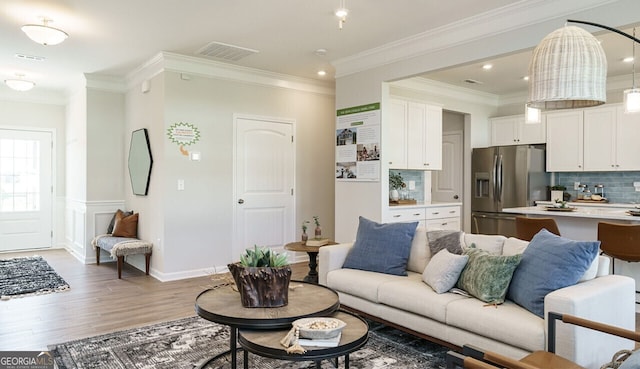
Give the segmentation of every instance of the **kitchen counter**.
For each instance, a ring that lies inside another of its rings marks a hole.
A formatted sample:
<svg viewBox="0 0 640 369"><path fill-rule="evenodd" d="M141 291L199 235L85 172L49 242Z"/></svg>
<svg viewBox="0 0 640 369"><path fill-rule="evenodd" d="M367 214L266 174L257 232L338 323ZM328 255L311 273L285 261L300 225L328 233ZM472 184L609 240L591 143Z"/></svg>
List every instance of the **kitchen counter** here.
<svg viewBox="0 0 640 369"><path fill-rule="evenodd" d="M390 210L391 209L396 209L403 208L401 209L422 208L433 208L437 207L456 206L462 206L462 202L438 202L436 203L427 203L429 204L421 203L409 205L389 205Z"/></svg>
<svg viewBox="0 0 640 369"><path fill-rule="evenodd" d="M596 219L606 221L612 220L621 221L625 223L640 223L640 217L629 215L626 210L633 209L635 206L631 204L593 204L584 205L584 203L567 203L571 207L575 207L577 211L551 211L546 209L546 206L551 206L551 202L541 202L539 206L511 208L503 209L503 212L547 217L568 218L585 218Z"/></svg>

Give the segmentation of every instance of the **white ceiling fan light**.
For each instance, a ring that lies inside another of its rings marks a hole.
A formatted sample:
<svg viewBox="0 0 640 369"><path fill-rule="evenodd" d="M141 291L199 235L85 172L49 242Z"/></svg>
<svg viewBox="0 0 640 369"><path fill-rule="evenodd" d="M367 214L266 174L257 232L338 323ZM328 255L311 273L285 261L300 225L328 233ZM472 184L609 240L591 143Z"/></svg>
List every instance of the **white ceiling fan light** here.
<svg viewBox="0 0 640 369"><path fill-rule="evenodd" d="M21 27L22 31L32 40L37 43L47 46L60 44L70 36L64 31L57 28L51 27L48 25L51 20L47 18L42 18L42 24L27 24Z"/></svg>
<svg viewBox="0 0 640 369"><path fill-rule="evenodd" d="M16 74L16 78L11 78L3 80L7 86L16 91L25 92L30 90L35 87L35 82L24 79L25 76L22 74Z"/></svg>

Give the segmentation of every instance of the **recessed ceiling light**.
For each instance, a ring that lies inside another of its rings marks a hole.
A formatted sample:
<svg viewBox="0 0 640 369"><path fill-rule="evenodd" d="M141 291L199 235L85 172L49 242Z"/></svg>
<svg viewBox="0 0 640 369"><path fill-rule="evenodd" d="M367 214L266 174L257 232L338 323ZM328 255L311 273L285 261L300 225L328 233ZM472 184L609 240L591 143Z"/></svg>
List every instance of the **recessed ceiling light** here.
<svg viewBox="0 0 640 369"><path fill-rule="evenodd" d="M630 63L634 61L634 57L632 56L628 57L626 57L621 60L626 63Z"/></svg>
<svg viewBox="0 0 640 369"><path fill-rule="evenodd" d="M325 70L320 70L316 73L320 76L325 76L327 74Z"/></svg>
<svg viewBox="0 0 640 369"><path fill-rule="evenodd" d="M529 76L524 76L521 78L525 81L529 81Z"/></svg>
<svg viewBox="0 0 640 369"><path fill-rule="evenodd" d="M492 69L493 65L491 64L485 64L481 67L485 70L489 70Z"/></svg>

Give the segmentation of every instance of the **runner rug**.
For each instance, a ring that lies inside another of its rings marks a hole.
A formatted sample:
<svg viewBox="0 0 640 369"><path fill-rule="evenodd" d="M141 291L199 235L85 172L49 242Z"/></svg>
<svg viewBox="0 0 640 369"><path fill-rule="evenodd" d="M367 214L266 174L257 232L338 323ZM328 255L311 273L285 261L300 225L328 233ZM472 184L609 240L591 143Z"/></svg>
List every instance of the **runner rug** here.
<svg viewBox="0 0 640 369"><path fill-rule="evenodd" d="M23 297L28 295L43 294L67 290L69 286L41 256L34 256L32 257L23 257L7 259L0 259L0 299L7 300L16 297Z"/></svg>
<svg viewBox="0 0 640 369"><path fill-rule="evenodd" d="M167 322L49 346L51 352L59 369L86 368L119 369L191 369L212 357L227 350L229 346L229 332L228 327L210 322L198 317L192 317L179 320ZM363 348L350 354L350 367L362 369L405 369L409 368L436 369L445 368L446 348L403 333L392 328L377 325L372 327L369 340ZM315 368L314 362L297 362L269 359L249 354L249 367L257 369L284 369ZM223 358L209 365L207 369L230 368L229 362ZM321 363L323 368L334 368L332 363L326 360ZM242 359L244 355L238 354L238 369L243 367ZM339 366L343 367L342 358Z"/></svg>

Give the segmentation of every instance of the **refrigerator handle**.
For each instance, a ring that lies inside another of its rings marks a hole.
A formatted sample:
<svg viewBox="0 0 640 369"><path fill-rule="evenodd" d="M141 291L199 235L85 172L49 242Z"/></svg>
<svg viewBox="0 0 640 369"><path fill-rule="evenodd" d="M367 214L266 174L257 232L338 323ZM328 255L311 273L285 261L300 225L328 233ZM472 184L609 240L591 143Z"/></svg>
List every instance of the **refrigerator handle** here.
<svg viewBox="0 0 640 369"><path fill-rule="evenodd" d="M504 156L500 155L499 156L497 167L497 187L498 189L497 194L498 194L496 198L498 202L502 202L503 190L503 157Z"/></svg>
<svg viewBox="0 0 640 369"><path fill-rule="evenodd" d="M498 172L497 168L498 160L498 156L499 155L495 154L493 160L492 170L493 180L493 199L494 203L497 201L498 197L498 191L497 193L498 185Z"/></svg>

